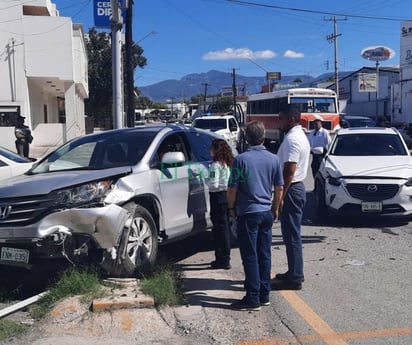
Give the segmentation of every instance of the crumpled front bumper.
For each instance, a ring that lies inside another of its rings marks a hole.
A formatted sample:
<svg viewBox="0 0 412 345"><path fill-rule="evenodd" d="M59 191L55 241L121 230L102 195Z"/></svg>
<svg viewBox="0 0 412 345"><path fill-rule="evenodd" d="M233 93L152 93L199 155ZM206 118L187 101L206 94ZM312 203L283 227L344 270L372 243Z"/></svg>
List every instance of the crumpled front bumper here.
<svg viewBox="0 0 412 345"><path fill-rule="evenodd" d="M0 244L5 243L34 243L39 242L58 233L67 235L78 234L90 235L99 247L108 249L117 245L120 236L129 218L129 214L127 210L115 204L111 204L106 206L93 208L76 208L58 211L47 216L36 223L25 226L18 227L14 226L6 227L0 227Z"/></svg>

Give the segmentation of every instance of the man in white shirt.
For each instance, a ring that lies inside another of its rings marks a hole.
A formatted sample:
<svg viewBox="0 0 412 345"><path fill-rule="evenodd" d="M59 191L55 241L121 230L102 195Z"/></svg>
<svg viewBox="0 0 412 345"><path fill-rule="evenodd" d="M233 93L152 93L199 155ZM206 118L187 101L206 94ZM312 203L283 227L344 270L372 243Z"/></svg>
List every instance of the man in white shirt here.
<svg viewBox="0 0 412 345"><path fill-rule="evenodd" d="M313 177L314 179L316 174L319 169L322 159L328 148L331 141L331 138L328 131L322 127L322 119L314 119L314 129L309 135L309 141L311 149L312 159L311 168Z"/></svg>
<svg viewBox="0 0 412 345"><path fill-rule="evenodd" d="M272 290L300 290L304 281L303 266L303 256L301 236L301 223L306 200L306 190L303 182L306 177L309 164L310 146L307 137L300 124L300 119L301 115L299 109L292 105L288 105L279 112L279 123L280 127L286 134L278 150L278 155L283 173L284 184L282 201L279 210L282 236L285 245L288 264L288 272L277 274L271 285Z"/></svg>

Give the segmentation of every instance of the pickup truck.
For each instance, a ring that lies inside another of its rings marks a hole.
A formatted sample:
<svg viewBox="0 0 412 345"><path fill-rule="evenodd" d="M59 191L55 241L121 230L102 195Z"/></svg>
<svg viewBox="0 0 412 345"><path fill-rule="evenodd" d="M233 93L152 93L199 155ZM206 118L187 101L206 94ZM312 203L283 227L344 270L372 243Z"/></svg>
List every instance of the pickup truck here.
<svg viewBox="0 0 412 345"><path fill-rule="evenodd" d="M240 127L238 122L235 117L231 115L216 116L210 115L212 116L204 116L198 117L192 122L192 127L204 129L212 131L222 136L230 143L235 147L237 146L240 134Z"/></svg>

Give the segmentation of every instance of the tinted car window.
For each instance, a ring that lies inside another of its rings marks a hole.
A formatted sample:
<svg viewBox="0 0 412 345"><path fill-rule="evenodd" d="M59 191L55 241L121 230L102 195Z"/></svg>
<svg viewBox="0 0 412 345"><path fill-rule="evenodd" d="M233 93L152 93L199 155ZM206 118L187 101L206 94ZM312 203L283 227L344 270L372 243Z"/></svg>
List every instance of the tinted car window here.
<svg viewBox="0 0 412 345"><path fill-rule="evenodd" d="M22 157L4 148L0 148L0 155L1 155L15 162L20 163L26 163L30 161L30 160L24 157Z"/></svg>
<svg viewBox="0 0 412 345"><path fill-rule="evenodd" d="M204 129L209 129L213 131L221 130L222 129L226 129L226 119L196 119L193 123L193 127Z"/></svg>
<svg viewBox="0 0 412 345"><path fill-rule="evenodd" d="M407 155L406 149L405 149L399 136L390 134L371 134L353 134L341 135L336 138L330 152L331 155L342 156L378 156L401 155Z"/></svg>
<svg viewBox="0 0 412 345"><path fill-rule="evenodd" d="M206 133L194 132L190 132L188 136L192 150L197 160L202 162L207 161L211 161L212 159L209 149L211 147L212 141L216 138Z"/></svg>
<svg viewBox="0 0 412 345"><path fill-rule="evenodd" d="M71 141L40 162L37 166L30 171L30 173L42 173L52 171L82 169L86 170L103 169L122 166L129 166L137 164L147 150L154 138L156 134L155 132L131 132L119 134L115 132L114 133L97 135L87 136Z"/></svg>
<svg viewBox="0 0 412 345"><path fill-rule="evenodd" d="M352 118L354 119L348 118L346 118L343 120L347 122L349 127L375 127L376 125L375 121L371 119L367 118L363 119L364 118Z"/></svg>

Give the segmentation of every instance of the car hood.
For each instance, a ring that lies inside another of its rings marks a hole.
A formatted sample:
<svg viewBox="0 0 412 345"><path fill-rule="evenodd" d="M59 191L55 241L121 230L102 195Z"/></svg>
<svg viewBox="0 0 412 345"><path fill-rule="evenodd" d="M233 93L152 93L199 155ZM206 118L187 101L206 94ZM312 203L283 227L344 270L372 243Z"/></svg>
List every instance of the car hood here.
<svg viewBox="0 0 412 345"><path fill-rule="evenodd" d="M412 157L408 156L361 156L357 157L349 156L328 156L326 162L325 167L329 174L335 177L344 176L357 176L361 177L365 176L372 177L401 178L407 179L412 177Z"/></svg>
<svg viewBox="0 0 412 345"><path fill-rule="evenodd" d="M72 186L115 176L124 175L129 173L132 171L131 167L118 167L114 168L101 170L84 170L60 171L29 175L20 175L1 181L0 186L0 199L5 198L38 195L44 195L58 189L67 188Z"/></svg>

